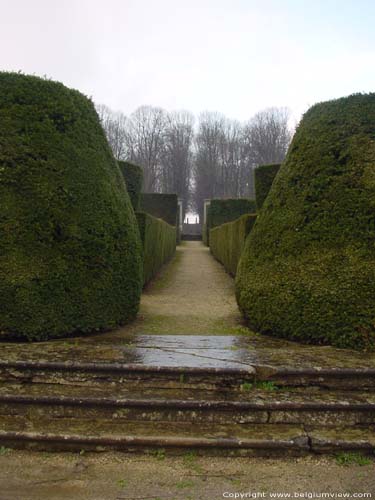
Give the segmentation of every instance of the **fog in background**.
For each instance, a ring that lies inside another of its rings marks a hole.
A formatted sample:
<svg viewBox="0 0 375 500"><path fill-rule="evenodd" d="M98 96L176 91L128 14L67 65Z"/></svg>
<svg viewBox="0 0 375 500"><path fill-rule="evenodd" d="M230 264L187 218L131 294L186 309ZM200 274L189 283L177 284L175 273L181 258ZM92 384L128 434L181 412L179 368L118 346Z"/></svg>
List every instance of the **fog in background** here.
<svg viewBox="0 0 375 500"><path fill-rule="evenodd" d="M368 0L242 0L0 0L0 68L48 76L91 96L96 101L128 115L141 105L159 106L169 111L187 109L196 115L207 110L220 112L232 119L247 120L258 111L270 107L288 107L296 120L308 106L316 102L357 92L374 90L375 78L375 3Z"/></svg>
<svg viewBox="0 0 375 500"><path fill-rule="evenodd" d="M176 192L184 201L184 207L201 215L204 198L254 196L253 171L256 165L283 161L296 122L309 106L317 102L358 92L374 91L375 84L375 3L369 0L261 0L17 0L0 0L0 70L20 71L54 79L79 90L94 100L116 158L135 161L144 167L145 191Z"/></svg>

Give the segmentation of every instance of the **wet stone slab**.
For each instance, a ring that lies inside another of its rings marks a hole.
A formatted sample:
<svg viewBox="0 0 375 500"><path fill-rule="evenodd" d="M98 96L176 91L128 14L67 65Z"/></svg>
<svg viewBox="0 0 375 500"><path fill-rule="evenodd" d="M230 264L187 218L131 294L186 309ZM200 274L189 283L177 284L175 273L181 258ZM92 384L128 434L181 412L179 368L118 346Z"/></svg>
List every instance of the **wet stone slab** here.
<svg viewBox="0 0 375 500"><path fill-rule="evenodd" d="M115 363L161 367L234 368L249 369L251 372L251 367L267 367L271 370L284 368L289 370L310 369L366 369L375 370L375 353L365 353L338 349L327 346L309 346L257 335L224 336L196 335L138 335L130 334L115 335L111 333L105 334L36 343L18 343L0 342L0 361L78 362L87 363Z"/></svg>

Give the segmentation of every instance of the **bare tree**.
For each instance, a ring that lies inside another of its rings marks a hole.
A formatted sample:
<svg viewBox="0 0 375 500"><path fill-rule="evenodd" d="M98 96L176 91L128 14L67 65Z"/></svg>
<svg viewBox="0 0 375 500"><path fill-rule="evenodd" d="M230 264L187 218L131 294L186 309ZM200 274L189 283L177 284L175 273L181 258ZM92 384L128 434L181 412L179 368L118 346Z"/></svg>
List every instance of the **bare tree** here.
<svg viewBox="0 0 375 500"><path fill-rule="evenodd" d="M254 166L263 164L278 163L282 162L285 157L292 135L291 131L288 124L289 120L289 111L285 108L270 108L256 114L244 127L245 140L247 147L248 157L250 164Z"/></svg>
<svg viewBox="0 0 375 500"><path fill-rule="evenodd" d="M126 147L126 143L128 120L124 114L120 112L114 112L104 105L98 105L96 108L103 128L105 132L108 142L116 159L122 160L126 158L127 154Z"/></svg>
<svg viewBox="0 0 375 500"><path fill-rule="evenodd" d="M184 211L188 208L195 210L202 216L203 202L206 198L255 197L253 172L256 165L283 162L292 135L289 125L289 114L287 108L270 108L258 113L244 125L236 121L229 120L219 113L207 112L200 114L197 132L194 135L194 117L187 111L168 113L160 108L149 106L141 106L128 118L120 112L113 112L105 106L97 106L97 110L110 145L116 158L130 160L142 166L144 171L144 191L149 192L164 192L177 193L184 201Z"/></svg>
<svg viewBox="0 0 375 500"><path fill-rule="evenodd" d="M250 184L252 180L251 166L249 164L242 125L237 121L225 120L221 146L221 169L222 196L225 198L230 197L234 198L243 197L251 197L252 192Z"/></svg>
<svg viewBox="0 0 375 500"><path fill-rule="evenodd" d="M201 217L203 208L203 202L205 198L226 198L253 197L253 172L249 160L243 127L239 122L229 120L216 113L206 113L201 115L198 132L196 139L196 150L194 174L194 205Z"/></svg>
<svg viewBox="0 0 375 500"><path fill-rule="evenodd" d="M163 193L177 193L179 197L183 200L183 217L189 202L189 195L192 170L192 149L194 134L194 118L191 113L182 111L183 112L174 112L167 115L167 124L164 137L164 151L162 159L160 182L160 188Z"/></svg>
<svg viewBox="0 0 375 500"><path fill-rule="evenodd" d="M221 174L222 164L221 160L224 137L225 117L217 113L205 112L200 115L198 130L195 141L195 146L196 150L195 154L194 171L194 207L202 218L204 199L222 196L223 191L222 172Z"/></svg>
<svg viewBox="0 0 375 500"><path fill-rule="evenodd" d="M157 192L161 190L160 180L167 122L167 117L166 112L162 109L149 106L142 106L130 115L127 128L127 135L126 139L128 159L142 166L144 171L144 188L145 192Z"/></svg>

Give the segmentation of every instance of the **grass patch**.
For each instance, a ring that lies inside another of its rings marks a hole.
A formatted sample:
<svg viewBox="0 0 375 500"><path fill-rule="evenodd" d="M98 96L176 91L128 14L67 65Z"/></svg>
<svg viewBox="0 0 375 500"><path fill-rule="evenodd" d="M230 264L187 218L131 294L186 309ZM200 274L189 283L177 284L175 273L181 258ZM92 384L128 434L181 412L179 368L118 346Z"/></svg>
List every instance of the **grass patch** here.
<svg viewBox="0 0 375 500"><path fill-rule="evenodd" d="M158 449L150 451L150 454L156 458L157 460L161 461L165 459L166 457L166 453L165 449L161 448L159 449Z"/></svg>
<svg viewBox="0 0 375 500"><path fill-rule="evenodd" d="M121 488L125 488L127 486L128 482L128 481L124 479L121 479L117 481L118 486Z"/></svg>
<svg viewBox="0 0 375 500"><path fill-rule="evenodd" d="M265 391L269 391L271 392L280 390L281 388L271 381L257 381L253 383L249 382L244 382L244 383L240 385L240 390L244 392L249 391L256 389L262 390Z"/></svg>
<svg viewBox="0 0 375 500"><path fill-rule="evenodd" d="M219 319L214 322L213 326L215 334L226 335L241 336L239 335L254 336L260 336L248 328L240 324L235 325L231 325L228 319ZM239 323L239 320L234 320L238 323Z"/></svg>
<svg viewBox="0 0 375 500"><path fill-rule="evenodd" d="M244 382L244 383L240 385L240 389L242 392L246 392L252 390L254 386L254 384L248 382Z"/></svg>
<svg viewBox="0 0 375 500"><path fill-rule="evenodd" d="M267 391L275 391L279 390L279 388L274 382L270 381L260 381L255 383L256 388L259 389Z"/></svg>
<svg viewBox="0 0 375 500"><path fill-rule="evenodd" d="M196 453L193 451L185 454L183 458L184 465L195 472L199 474L201 474L203 471L202 467L197 463L197 457Z"/></svg>
<svg viewBox="0 0 375 500"><path fill-rule="evenodd" d="M240 347L235 345L233 345L229 347L229 350L234 351L236 351L240 349Z"/></svg>
<svg viewBox="0 0 375 500"><path fill-rule="evenodd" d="M180 489L190 488L194 486L194 482L190 480L183 480L178 482L177 481L176 486L179 490Z"/></svg>
<svg viewBox="0 0 375 500"><path fill-rule="evenodd" d="M373 459L360 453L352 452L342 452L337 454L335 458L338 465L345 466L355 465L364 466L373 464Z"/></svg>
<svg viewBox="0 0 375 500"><path fill-rule="evenodd" d="M242 481L241 479L237 478L230 478L229 480L233 486L235 486L239 487L241 485Z"/></svg>

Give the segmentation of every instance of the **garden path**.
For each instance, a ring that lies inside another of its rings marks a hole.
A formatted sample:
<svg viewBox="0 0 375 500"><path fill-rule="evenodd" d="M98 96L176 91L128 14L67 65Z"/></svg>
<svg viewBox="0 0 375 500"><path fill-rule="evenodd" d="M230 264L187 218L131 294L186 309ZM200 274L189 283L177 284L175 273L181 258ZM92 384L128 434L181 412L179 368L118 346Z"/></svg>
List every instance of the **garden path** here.
<svg viewBox="0 0 375 500"><path fill-rule="evenodd" d="M241 325L241 316L236 303L234 289L234 280L225 272L223 267L211 256L208 248L199 241L187 241L178 247L175 258L147 288L142 295L140 313L140 325L143 333L174 334L221 334L236 333L232 330Z"/></svg>
<svg viewBox="0 0 375 500"><path fill-rule="evenodd" d="M329 369L333 367L340 369L365 369L375 367L375 354L336 349L329 346L310 346L256 334L245 326L235 300L234 281L211 255L208 248L198 241L189 241L178 247L174 258L148 286L142 295L139 315L133 323L109 332L37 343L0 343L0 364L2 359L10 362L24 360L37 361L127 363L154 366L192 366L201 368L214 367L252 370L255 366L259 371L263 366L279 369L302 369L306 368Z"/></svg>

